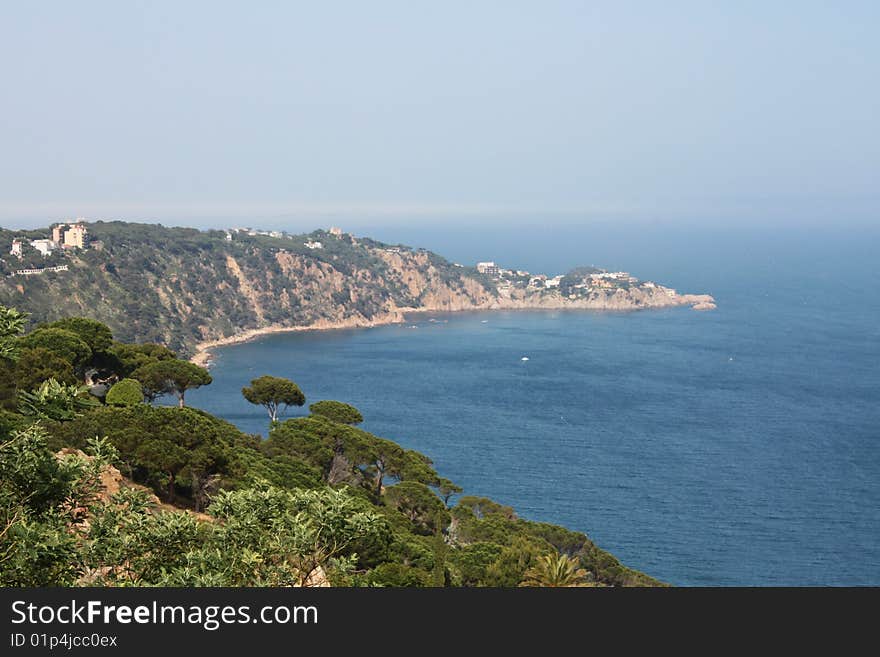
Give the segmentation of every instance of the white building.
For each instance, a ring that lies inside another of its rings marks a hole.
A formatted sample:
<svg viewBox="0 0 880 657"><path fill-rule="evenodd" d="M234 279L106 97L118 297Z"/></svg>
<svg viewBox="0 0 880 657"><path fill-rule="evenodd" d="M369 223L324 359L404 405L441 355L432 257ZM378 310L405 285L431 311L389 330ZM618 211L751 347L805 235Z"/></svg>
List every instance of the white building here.
<svg viewBox="0 0 880 657"><path fill-rule="evenodd" d="M12 275L24 276L39 275L48 272L55 272L68 271L68 265L61 265L59 266L44 268L33 268L16 270Z"/></svg>
<svg viewBox="0 0 880 657"><path fill-rule="evenodd" d="M311 241L304 242L304 246L310 249L324 249L322 242L318 241L314 241L310 240Z"/></svg>
<svg viewBox="0 0 880 657"><path fill-rule="evenodd" d="M31 246L41 253L45 257L51 254L56 249L56 243L50 239L40 239L31 241Z"/></svg>
<svg viewBox="0 0 880 657"><path fill-rule="evenodd" d="M343 232L341 228L334 226L329 228L329 233L337 237L341 237L343 234Z"/></svg>
<svg viewBox="0 0 880 657"><path fill-rule="evenodd" d="M17 257L20 259L22 258L22 248L23 244L21 240L17 239L13 239L11 248L10 255Z"/></svg>
<svg viewBox="0 0 880 657"><path fill-rule="evenodd" d="M494 261L487 261L485 262L479 262L476 264L476 268L479 273L486 274L492 276L500 276L500 269Z"/></svg>
<svg viewBox="0 0 880 657"><path fill-rule="evenodd" d="M551 278L545 281L545 288L558 288L560 284L563 277L562 275Z"/></svg>

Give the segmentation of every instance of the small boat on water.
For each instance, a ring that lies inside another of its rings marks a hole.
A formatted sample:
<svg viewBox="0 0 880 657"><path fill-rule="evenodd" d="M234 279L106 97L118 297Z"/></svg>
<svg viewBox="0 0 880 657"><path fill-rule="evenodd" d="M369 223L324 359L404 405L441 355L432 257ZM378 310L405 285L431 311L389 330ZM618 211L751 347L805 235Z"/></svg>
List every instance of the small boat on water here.
<svg viewBox="0 0 880 657"><path fill-rule="evenodd" d="M521 361L528 361L530 360L529 357L525 357L525 356L521 358Z"/></svg>

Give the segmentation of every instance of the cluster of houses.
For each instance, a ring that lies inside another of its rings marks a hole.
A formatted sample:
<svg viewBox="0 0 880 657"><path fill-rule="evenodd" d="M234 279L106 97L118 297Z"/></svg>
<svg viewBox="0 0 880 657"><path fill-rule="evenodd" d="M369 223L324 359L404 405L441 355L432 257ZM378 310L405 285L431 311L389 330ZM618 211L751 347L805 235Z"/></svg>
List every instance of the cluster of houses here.
<svg viewBox="0 0 880 657"><path fill-rule="evenodd" d="M101 242L89 242L87 229L83 219L74 220L76 221L56 224L51 227L51 238L43 238L28 240L18 238L12 239L10 254L20 260L24 257L24 246L26 242L44 257L48 257L58 250L84 249L90 246L100 248ZM60 272L68 270L68 265L60 265L51 267L18 269L12 272L11 276L24 276L37 275L49 272Z"/></svg>
<svg viewBox="0 0 880 657"><path fill-rule="evenodd" d="M523 282L528 279L527 287L535 289L559 287L560 283L564 277L562 274L554 277L549 277L543 274L533 275L528 271L507 269L501 267L493 261L486 261L475 264L477 271L501 282L500 289L512 287L510 281L518 279Z"/></svg>
<svg viewBox="0 0 880 657"><path fill-rule="evenodd" d="M285 231L269 231L259 230L248 227L235 227L227 230L225 236L226 241L233 241L235 234L241 234L251 236L261 236L270 237L278 239L295 239L296 236L289 234ZM313 240L309 240L303 243L306 248L314 250L323 249L324 245L321 241ZM341 228L333 226L329 229L328 233L338 238L344 234Z"/></svg>
<svg viewBox="0 0 880 657"><path fill-rule="evenodd" d="M87 247L88 232L82 220L79 219L73 222L57 224L52 227L52 238L30 240L30 245L45 257L50 255L58 249L83 249ZM12 242L10 254L22 259L24 240L16 238Z"/></svg>
<svg viewBox="0 0 880 657"><path fill-rule="evenodd" d="M549 276L542 274L531 275L528 271L504 269L493 261L483 261L476 264L477 271L499 281L499 289L508 289L516 284L518 278L520 282L528 279L527 287L534 290L559 288L565 275ZM626 272L612 272L600 271L588 275L572 287L576 290L601 289L610 289L618 287L624 284L637 284L647 289L662 291L670 297L676 296L676 291L650 281L640 282L639 279Z"/></svg>
<svg viewBox="0 0 880 657"><path fill-rule="evenodd" d="M558 288L564 276L562 275L558 275L553 277L549 277L542 274L530 276L528 285L529 287L538 289L543 288Z"/></svg>

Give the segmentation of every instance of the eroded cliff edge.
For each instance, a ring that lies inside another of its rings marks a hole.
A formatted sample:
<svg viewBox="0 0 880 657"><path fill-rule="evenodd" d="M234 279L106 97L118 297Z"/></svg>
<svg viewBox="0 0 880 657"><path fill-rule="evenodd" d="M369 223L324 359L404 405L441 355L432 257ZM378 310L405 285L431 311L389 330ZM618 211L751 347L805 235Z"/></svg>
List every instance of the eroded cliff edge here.
<svg viewBox="0 0 880 657"><path fill-rule="evenodd" d="M90 238L101 247L66 252L63 256L67 270L33 275L16 275L16 261L6 255L0 263L0 302L30 312L34 323L70 316L88 316L107 323L121 340L159 342L190 355L209 345L238 341L271 331L372 326L403 321L405 313L416 311L444 312L503 309L574 309L623 311L688 305L697 309L714 309L714 299L708 295L680 294L660 284L588 268L552 278L527 272L483 271L453 263L429 251L323 231L302 235L272 236L242 232L208 231L119 222L88 224ZM0 240L14 237L11 231L0 231Z"/></svg>

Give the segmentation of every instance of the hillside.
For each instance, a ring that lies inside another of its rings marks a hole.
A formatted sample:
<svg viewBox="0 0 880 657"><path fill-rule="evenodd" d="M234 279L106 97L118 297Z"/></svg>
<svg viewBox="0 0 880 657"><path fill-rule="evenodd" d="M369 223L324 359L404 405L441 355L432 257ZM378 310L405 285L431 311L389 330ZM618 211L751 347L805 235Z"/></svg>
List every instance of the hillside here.
<svg viewBox="0 0 880 657"><path fill-rule="evenodd" d="M131 335L184 350L209 337L241 333L241 328L393 321L409 308L458 309L520 303L591 302L590 275L607 296L635 302L657 292L623 274L584 269L549 280L480 263L483 273L454 265L431 253L324 233L294 237L215 233L116 223L91 225L87 244L80 223L71 229L80 244L61 250L57 237L24 236L4 263L3 292L34 316L0 304L0 586L311 586L317 581L346 586L654 586L662 583L626 567L580 532L520 518L512 508L486 498L473 496L435 470L430 457L357 427L365 420L358 409L333 399L310 403L308 416L283 419L275 411L307 403L297 383L269 375L256 378L242 393L245 399L268 410L268 437L246 434L227 421L185 405L185 391L211 385L211 374L157 344L134 344ZM161 406L162 397L175 393L177 406ZM116 331L98 321L74 315L106 318ZM25 246L53 251L44 258Z"/></svg>
<svg viewBox="0 0 880 657"><path fill-rule="evenodd" d="M293 381L261 375L242 391L245 399L268 410L268 437L246 434L227 421L185 405L184 391L212 384L210 374L159 346L120 343L99 321L67 317L55 325L24 332L23 317L17 310L0 306L0 586L365 586L657 586L661 582L628 568L581 533L519 517L513 509L487 498L472 496L439 473L428 456L357 427L365 420L359 409L335 400L318 400L308 406L309 415L286 419L275 412L306 404L306 395ZM153 404L158 395L177 392L180 405ZM110 387L88 384L96 371Z"/></svg>
<svg viewBox="0 0 880 657"><path fill-rule="evenodd" d="M0 303L31 313L31 322L37 323L69 316L88 316L106 323L122 341L158 342L187 355L195 352L198 344L268 328L365 326L402 321L404 312L507 308L578 308L623 310L689 304L711 304L711 297L668 294L662 286L625 279L590 279L588 267L553 281L531 280L527 272L481 273L424 250L321 231L300 235L230 233L121 222L88 222L89 248L57 250L45 258L29 247L26 241L48 236L48 231L0 231L0 244L4 245L0 262ZM5 246L22 237L26 243L21 259L10 254ZM14 274L24 268L58 267L67 266L65 271L42 271L28 275Z"/></svg>

